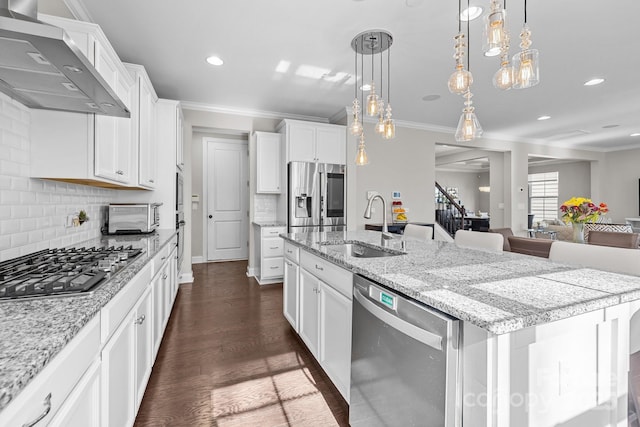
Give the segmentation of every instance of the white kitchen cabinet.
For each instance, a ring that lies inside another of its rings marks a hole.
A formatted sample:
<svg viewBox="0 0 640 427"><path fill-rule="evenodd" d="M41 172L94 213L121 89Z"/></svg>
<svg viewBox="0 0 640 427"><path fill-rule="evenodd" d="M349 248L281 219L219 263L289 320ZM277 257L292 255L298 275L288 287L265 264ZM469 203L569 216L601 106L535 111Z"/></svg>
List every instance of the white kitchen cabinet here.
<svg viewBox="0 0 640 427"><path fill-rule="evenodd" d="M60 410L62 416L67 412L74 412L78 409L73 401L72 391L82 382L83 377L99 354L100 348L100 320L98 315L85 325L79 332L16 397L12 400L10 404L0 412L0 426L48 425ZM69 402L71 408L67 407L68 396L72 396Z"/></svg>
<svg viewBox="0 0 640 427"><path fill-rule="evenodd" d="M286 153L285 157L287 163L293 161L315 162L339 164L346 164L346 128L341 125L337 125L290 120L287 119L282 121L277 130L285 136Z"/></svg>
<svg viewBox="0 0 640 427"><path fill-rule="evenodd" d="M300 256L299 283L298 332L300 336L347 402L349 401L350 385L351 345L352 277L351 273L323 259L302 250Z"/></svg>
<svg viewBox="0 0 640 427"><path fill-rule="evenodd" d="M155 137L156 129L156 117L155 106L158 99L145 68L140 65L124 63L126 68L135 82L136 86L133 95L131 114L131 122L133 130L133 134L134 144L137 140L138 150L138 171L137 182L140 187L152 189L156 187L157 177L157 150Z"/></svg>
<svg viewBox="0 0 640 427"><path fill-rule="evenodd" d="M286 231L286 227L280 226L267 226L261 227L257 226L257 231L256 238L260 243L257 249L257 256L259 264L256 269L257 274L255 279L261 284L275 283L281 281L284 275L284 260L283 256L284 250L284 241L278 236Z"/></svg>
<svg viewBox="0 0 640 427"><path fill-rule="evenodd" d="M102 397L101 401L102 413L102 427L125 427L133 425L135 417L135 334L134 324L135 310L132 310L125 318L102 350L101 376L102 380Z"/></svg>
<svg viewBox="0 0 640 427"><path fill-rule="evenodd" d="M258 132L254 132L254 136L256 147L256 193L265 193L278 194L282 192L281 174L282 170L281 151L281 135L276 133Z"/></svg>
<svg viewBox="0 0 640 427"><path fill-rule="evenodd" d="M134 412L137 412L143 397L151 372L155 355L153 352L153 343L152 290L149 286L138 303L134 316L135 342L135 407Z"/></svg>
<svg viewBox="0 0 640 427"><path fill-rule="evenodd" d="M32 109L30 113L31 158L30 173L32 177L45 178L90 185L115 188L136 186L138 149L137 142L133 140L133 131L130 118L112 117L94 114L77 113ZM98 25L90 23L44 15L41 17L45 22L64 28L111 88L127 107L132 111L132 95L136 88L134 82Z"/></svg>
<svg viewBox="0 0 640 427"><path fill-rule="evenodd" d="M299 316L298 309L299 287L299 269L298 260L299 248L285 241L284 248L285 259L283 287L283 313L285 317L296 331L300 329L298 320Z"/></svg>
<svg viewBox="0 0 640 427"><path fill-rule="evenodd" d="M79 382L73 391L66 400L49 425L49 427L77 427L100 426L100 360L97 358Z"/></svg>
<svg viewBox="0 0 640 427"><path fill-rule="evenodd" d="M319 348L318 361L348 403L349 399L350 383L352 305L352 301L324 282L320 282L319 291L319 323L320 327L319 334Z"/></svg>
<svg viewBox="0 0 640 427"><path fill-rule="evenodd" d="M301 338L315 358L318 359L319 331L320 327L319 322L319 299L318 297L320 282L317 278L302 267L299 272L299 290L300 294L299 305L299 327L298 332Z"/></svg>

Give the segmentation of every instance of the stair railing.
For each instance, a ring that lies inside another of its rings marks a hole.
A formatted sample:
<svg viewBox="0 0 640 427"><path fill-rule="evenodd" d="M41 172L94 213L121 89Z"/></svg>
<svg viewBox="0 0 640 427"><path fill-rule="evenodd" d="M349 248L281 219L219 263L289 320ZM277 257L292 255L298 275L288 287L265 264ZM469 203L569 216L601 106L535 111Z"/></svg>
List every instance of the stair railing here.
<svg viewBox="0 0 640 427"><path fill-rule="evenodd" d="M438 204L435 214L436 220L453 238L457 230L464 229L464 219L466 215L465 208L456 202L454 198L437 182L434 183L439 195L438 199L443 201Z"/></svg>

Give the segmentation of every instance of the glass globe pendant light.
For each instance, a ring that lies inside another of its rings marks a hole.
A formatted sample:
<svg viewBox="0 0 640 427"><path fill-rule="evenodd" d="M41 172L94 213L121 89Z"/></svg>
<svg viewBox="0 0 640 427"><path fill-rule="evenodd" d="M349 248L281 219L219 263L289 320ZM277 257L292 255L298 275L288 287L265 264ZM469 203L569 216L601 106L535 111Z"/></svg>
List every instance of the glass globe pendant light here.
<svg viewBox="0 0 640 427"><path fill-rule="evenodd" d="M509 36L506 32L501 50L501 66L493 77L493 86L502 90L508 90L513 87L514 79L514 69L510 62L508 54L509 48Z"/></svg>
<svg viewBox="0 0 640 427"><path fill-rule="evenodd" d="M465 37L464 33L460 32L453 38L456 40L454 57L456 61L455 71L450 75L448 82L448 87L450 92L456 94L464 94L469 88L473 82L472 74L467 70L464 69L464 62L463 64L465 45Z"/></svg>
<svg viewBox="0 0 640 427"><path fill-rule="evenodd" d="M369 163L367 155L365 149L365 145L364 134L363 132L360 136L358 146L356 157L355 161L356 165L361 166L366 165Z"/></svg>
<svg viewBox="0 0 640 427"><path fill-rule="evenodd" d="M384 131L382 135L385 140L393 139L395 136L395 124L392 118L392 109L390 101L390 48L387 52L387 63L388 67L387 78L387 100L386 113L384 123Z"/></svg>
<svg viewBox="0 0 640 427"><path fill-rule="evenodd" d="M531 33L527 24L527 1L524 1L524 24L520 36L521 40L520 47L522 50L514 55L512 59L514 71L514 82L513 87L517 89L523 89L532 87L538 84L540 80L539 75L539 63L538 58L539 54L537 49L529 49L532 43L530 39Z"/></svg>
<svg viewBox="0 0 640 427"><path fill-rule="evenodd" d="M354 75L355 96L352 105L352 121L349 127L350 134L358 137L363 131L363 126L360 120L360 104L358 98L358 82L357 51L354 52L355 76Z"/></svg>
<svg viewBox="0 0 640 427"><path fill-rule="evenodd" d="M448 83L449 92L456 94L464 94L469 88L473 82L473 78L470 72L464 69L465 36L461 29L461 0L458 1L458 33L454 38L455 42L454 53L454 57L456 61L455 69L449 78Z"/></svg>
<svg viewBox="0 0 640 427"><path fill-rule="evenodd" d="M465 94L466 99L465 102L465 106L462 114L459 120L455 135L455 140L458 142L467 142L483 135L483 130L474 112L474 108L472 105L471 97L473 96L469 90Z"/></svg>
<svg viewBox="0 0 640 427"><path fill-rule="evenodd" d="M378 120L375 126L375 132L381 135L384 134L384 101L380 95L379 99L378 112ZM383 68L382 57L382 53L380 53L380 90L382 96L383 86L383 74L382 72Z"/></svg>
<svg viewBox="0 0 640 427"><path fill-rule="evenodd" d="M483 33L483 51L485 56L495 56L500 54L506 33L505 30L505 22L506 12L497 1L499 0L491 0L491 11L485 18L485 23Z"/></svg>

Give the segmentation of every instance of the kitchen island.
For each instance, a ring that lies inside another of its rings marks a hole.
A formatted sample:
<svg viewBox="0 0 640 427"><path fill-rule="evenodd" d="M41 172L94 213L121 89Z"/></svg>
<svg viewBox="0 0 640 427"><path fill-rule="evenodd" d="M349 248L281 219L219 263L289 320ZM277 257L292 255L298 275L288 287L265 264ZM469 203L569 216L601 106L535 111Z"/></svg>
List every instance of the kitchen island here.
<svg viewBox="0 0 640 427"><path fill-rule="evenodd" d="M0 320L4 326L0 331L0 426L7 419L11 420L16 408L14 401L21 398L27 388L33 391L33 385L46 368L61 361L58 355L68 351L69 344L77 337L87 332L87 328L97 329L97 344L104 343L111 333L109 322L115 323L118 317L112 312L100 322L101 313L109 303L123 296L124 289L128 289L131 282L139 279L141 289L147 288L154 271L158 271L167 260L170 253L176 250L170 245L175 244L176 230L158 230L152 234L144 235L104 236L77 244L72 247L132 246L143 250L137 258L89 294L20 300L8 300L0 302ZM52 406L60 405L62 396L52 393L50 400ZM41 400L30 403L36 413L41 412ZM132 307L136 300L123 302L125 307ZM153 330L161 332L165 325L160 325ZM165 297L168 305L170 297L168 291ZM74 372L79 378L84 372ZM147 325L152 319L150 313ZM97 347L91 352L101 350Z"/></svg>
<svg viewBox="0 0 640 427"><path fill-rule="evenodd" d="M378 258L360 258L346 255L339 245L327 245L347 241L361 241L380 245L380 233L357 230L353 232L294 234L281 235L285 241L353 273L361 275L400 293L461 320L461 376L460 405L465 426L546 426L550 425L579 426L627 425L627 376L630 352L639 350L636 337L639 321L634 315L640 307L640 278L590 269L553 263L545 259L512 253L496 253L460 248L450 243L406 240L406 255ZM400 242L393 241L392 247L400 249Z"/></svg>

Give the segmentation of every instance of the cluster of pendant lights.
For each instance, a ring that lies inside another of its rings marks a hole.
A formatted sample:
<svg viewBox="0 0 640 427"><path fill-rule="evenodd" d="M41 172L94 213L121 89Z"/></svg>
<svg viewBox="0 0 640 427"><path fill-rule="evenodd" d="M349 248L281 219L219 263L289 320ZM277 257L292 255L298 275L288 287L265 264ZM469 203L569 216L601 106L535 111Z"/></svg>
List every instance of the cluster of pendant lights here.
<svg viewBox="0 0 640 427"><path fill-rule="evenodd" d="M505 24L506 12L506 0L502 5L496 0L491 0L491 12L486 16L483 34L483 51L485 56L493 56L500 55L500 67L493 77L493 83L496 88L503 90L529 88L539 83L538 55L537 49L531 49L530 31L527 24L527 11L526 0L524 0L524 23L520 36L520 45L521 51L512 56L512 64L509 60L509 35ZM458 33L454 38L456 42L454 57L456 61L455 69L448 82L450 92L462 95L465 99L463 111L458 124L455 135L456 141L463 142L470 141L481 136L483 131L474 112L471 89L473 77L470 71L469 55L467 55L467 70L464 63L465 47L470 48L470 41L465 42L465 35L461 30L461 0L459 0L458 21ZM469 20L467 20L467 38L469 33Z"/></svg>
<svg viewBox="0 0 640 427"><path fill-rule="evenodd" d="M395 135L395 124L392 118L392 110L390 102L390 47L393 41L392 37L388 32L379 30L370 30L359 34L352 40L351 45L355 53L355 73L356 77L355 88L355 97L352 108L353 114L352 122L349 129L351 134L359 137L358 148L356 156L356 165L368 165L368 159L365 149L365 139L363 123L365 114L369 116L378 118L374 131L379 134L385 139L393 139ZM363 87L360 92L361 101L358 100L358 54L360 54L362 81L364 81L364 55L371 55L371 80L369 92L365 104ZM386 109L383 97L383 51L387 51L387 94ZM380 95L377 94L374 76L375 54L379 54L380 64Z"/></svg>

